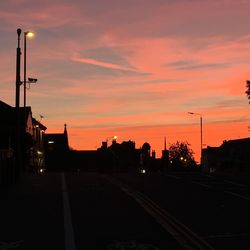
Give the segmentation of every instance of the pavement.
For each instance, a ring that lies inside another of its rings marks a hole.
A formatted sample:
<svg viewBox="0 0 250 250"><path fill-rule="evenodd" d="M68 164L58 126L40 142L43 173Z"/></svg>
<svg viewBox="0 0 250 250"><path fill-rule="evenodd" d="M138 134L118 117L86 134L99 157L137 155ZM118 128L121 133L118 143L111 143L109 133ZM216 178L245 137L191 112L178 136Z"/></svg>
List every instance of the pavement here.
<svg viewBox="0 0 250 250"><path fill-rule="evenodd" d="M51 174L44 176L36 174L26 174L22 176L22 180L18 184L0 189L1 200L0 213L0 250L15 249L64 249L64 242L61 240L64 236L61 204L62 204L61 198L60 179L57 174Z"/></svg>

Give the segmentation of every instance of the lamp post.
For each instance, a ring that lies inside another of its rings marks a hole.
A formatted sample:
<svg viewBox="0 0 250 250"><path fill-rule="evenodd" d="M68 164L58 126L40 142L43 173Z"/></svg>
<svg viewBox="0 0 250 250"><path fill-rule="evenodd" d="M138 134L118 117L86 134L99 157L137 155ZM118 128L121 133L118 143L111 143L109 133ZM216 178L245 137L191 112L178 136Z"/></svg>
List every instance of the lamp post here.
<svg viewBox="0 0 250 250"><path fill-rule="evenodd" d="M20 39L20 36L22 31L19 27L19 29L17 29L18 40L18 44L16 52L16 94L15 105L16 109L18 109L20 105L20 87L21 83L20 76L21 57Z"/></svg>
<svg viewBox="0 0 250 250"><path fill-rule="evenodd" d="M14 182L17 182L19 180L20 176L21 165L20 160L20 88L21 82L20 77L21 57L20 38L20 36L22 31L19 27L17 30L18 40L18 45L16 51L16 87L15 106L16 129L15 136L16 134L15 153L15 165L13 174L13 178Z"/></svg>
<svg viewBox="0 0 250 250"><path fill-rule="evenodd" d="M200 163L201 165L202 156L203 140L203 121L202 114L192 112L188 112L188 114L192 115L196 115L200 116L200 155L201 153L200 158Z"/></svg>
<svg viewBox="0 0 250 250"><path fill-rule="evenodd" d="M26 84L28 83L32 83L37 81L37 79L32 78L28 78L28 82L27 79L26 71L27 63L26 54L27 54L26 50L27 46L27 37L31 37L30 38L34 36L34 33L29 31L25 31L24 34L24 58L23 75L23 83L22 81L24 88L24 96L23 94L24 102L23 100L24 112L23 123L24 131L23 131L25 134L26 130L26 121L27 117L26 104L26 92L27 88ZM23 166L25 169L26 163L26 152L23 152Z"/></svg>
<svg viewBox="0 0 250 250"><path fill-rule="evenodd" d="M26 70L27 63L26 58L26 43L27 37L31 37L30 38L34 36L34 33L29 31L25 31L24 34L24 72L23 70L24 78L23 82L24 86L24 107L26 107L26 88L27 90L26 83L27 83ZM34 78L29 78L28 81L29 79L28 83L32 83L38 81L36 80L38 79L34 79L37 81L32 81L29 80Z"/></svg>

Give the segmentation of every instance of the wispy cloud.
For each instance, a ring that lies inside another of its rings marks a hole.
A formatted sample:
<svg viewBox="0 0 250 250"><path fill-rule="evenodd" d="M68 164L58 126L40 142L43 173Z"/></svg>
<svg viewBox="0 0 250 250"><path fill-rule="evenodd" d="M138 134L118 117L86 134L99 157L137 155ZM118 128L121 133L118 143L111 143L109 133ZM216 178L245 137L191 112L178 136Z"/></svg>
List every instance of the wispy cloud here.
<svg viewBox="0 0 250 250"><path fill-rule="evenodd" d="M168 63L167 66L173 67L177 70L186 70L203 69L209 69L214 68L212 69L221 68L225 68L230 66L230 64L226 63L201 63L193 61L175 61L177 62Z"/></svg>
<svg viewBox="0 0 250 250"><path fill-rule="evenodd" d="M85 58L78 56L80 55L74 54L71 59L74 61L82 63L94 65L100 67L116 70L121 70L128 71L137 72L137 70L131 67L127 67L127 66L120 65L113 63L102 61L91 58Z"/></svg>

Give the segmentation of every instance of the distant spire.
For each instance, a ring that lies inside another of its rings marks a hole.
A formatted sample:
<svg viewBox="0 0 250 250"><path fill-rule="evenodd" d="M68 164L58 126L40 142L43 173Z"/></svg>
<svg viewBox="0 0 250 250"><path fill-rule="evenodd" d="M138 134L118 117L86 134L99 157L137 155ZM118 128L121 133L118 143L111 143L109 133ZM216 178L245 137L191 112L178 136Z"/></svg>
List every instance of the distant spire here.
<svg viewBox="0 0 250 250"><path fill-rule="evenodd" d="M68 151L69 147L68 138L67 129L67 125L65 122L64 127L64 133L65 141L67 149Z"/></svg>
<svg viewBox="0 0 250 250"><path fill-rule="evenodd" d="M67 134L67 124L65 122L64 127L64 134Z"/></svg>
<svg viewBox="0 0 250 250"><path fill-rule="evenodd" d="M168 150L166 148L166 135L164 138L164 150Z"/></svg>

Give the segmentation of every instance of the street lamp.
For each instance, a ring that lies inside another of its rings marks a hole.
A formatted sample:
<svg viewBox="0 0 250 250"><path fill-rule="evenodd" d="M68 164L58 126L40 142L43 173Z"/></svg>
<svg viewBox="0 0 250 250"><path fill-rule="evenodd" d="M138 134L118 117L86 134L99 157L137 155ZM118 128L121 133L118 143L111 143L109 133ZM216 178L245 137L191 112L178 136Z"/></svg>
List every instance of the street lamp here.
<svg viewBox="0 0 250 250"><path fill-rule="evenodd" d="M15 153L15 164L13 176L14 180L14 182L17 182L19 180L20 176L21 165L20 156L20 88L21 82L20 77L21 55L20 40L20 36L22 31L19 27L17 30L18 40L18 45L16 51L16 92L15 103L16 123L16 134Z"/></svg>
<svg viewBox="0 0 250 250"><path fill-rule="evenodd" d="M24 34L24 73L23 71L24 75L24 81L23 79L24 88L24 107L26 107L26 92L27 86L26 88L26 83L34 83L37 82L37 79L32 78L28 78L28 82L27 82L26 73L26 64L27 66L26 57L26 43L27 37L31 38L34 37L34 33L29 31L25 31Z"/></svg>
<svg viewBox="0 0 250 250"><path fill-rule="evenodd" d="M202 155L203 139L203 121L202 114L192 112L188 112L188 114L192 115L196 115L200 116L200 153L201 151L200 155L201 153L200 158L200 163L201 165Z"/></svg>
<svg viewBox="0 0 250 250"><path fill-rule="evenodd" d="M20 103L20 87L21 83L20 74L21 56L20 40L20 36L22 31L19 27L19 29L17 29L18 40L18 44L16 52L16 97L15 102L16 109L19 109Z"/></svg>

